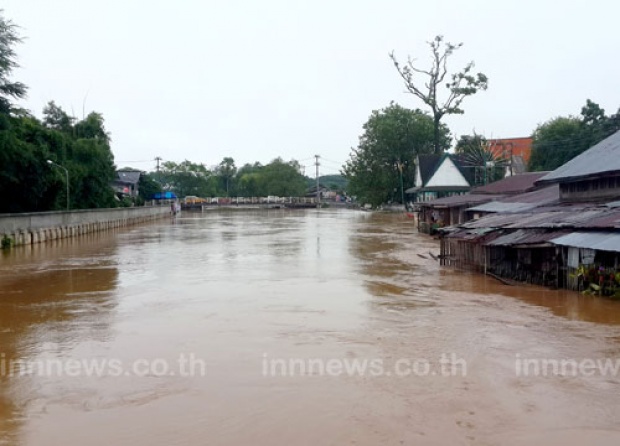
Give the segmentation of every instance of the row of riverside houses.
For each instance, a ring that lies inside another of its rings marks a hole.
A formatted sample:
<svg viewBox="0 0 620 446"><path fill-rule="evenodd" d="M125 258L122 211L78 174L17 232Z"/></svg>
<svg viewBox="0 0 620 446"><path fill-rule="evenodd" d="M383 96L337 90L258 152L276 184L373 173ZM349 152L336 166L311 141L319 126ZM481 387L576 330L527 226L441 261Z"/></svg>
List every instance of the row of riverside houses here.
<svg viewBox="0 0 620 446"><path fill-rule="evenodd" d="M505 194L512 194L524 191L533 184L522 185L523 180L527 183L526 177L516 179L505 185L505 190L476 187L487 184L488 173L498 174L497 168L490 169L479 166L477 161L463 154L446 154L440 155L421 155L416 158L415 186L405 191L412 208L418 211L428 209L427 203L432 202L438 205L421 219L418 229L424 232L430 232L439 227L461 222L463 217L458 215L462 210L474 204L487 202L499 198ZM508 177L524 173L526 165L530 158L532 138L506 138L487 141L487 149L494 157L503 161L503 176ZM454 213L445 212L447 204ZM471 188L476 188L470 195ZM467 196L461 200L459 196ZM435 212L441 208L443 212ZM463 209L455 210L456 206Z"/></svg>
<svg viewBox="0 0 620 446"><path fill-rule="evenodd" d="M509 200L513 197L536 189L535 183L549 172L534 172L511 176L499 181L471 189L470 193L459 195L454 195L430 201L417 203L418 219L418 231L431 234L435 233L442 227L454 225L478 218L482 215L481 211L473 207L490 203L494 203L499 200Z"/></svg>
<svg viewBox="0 0 620 446"><path fill-rule="evenodd" d="M441 235L441 263L491 274L515 280L549 286L583 289L600 294L620 296L620 132L617 132L552 172L527 174L517 181L515 176L476 190L468 200L463 196L449 197L459 205L443 202L449 210L451 226L437 228ZM427 203L438 212L437 203L442 204L440 199Z"/></svg>

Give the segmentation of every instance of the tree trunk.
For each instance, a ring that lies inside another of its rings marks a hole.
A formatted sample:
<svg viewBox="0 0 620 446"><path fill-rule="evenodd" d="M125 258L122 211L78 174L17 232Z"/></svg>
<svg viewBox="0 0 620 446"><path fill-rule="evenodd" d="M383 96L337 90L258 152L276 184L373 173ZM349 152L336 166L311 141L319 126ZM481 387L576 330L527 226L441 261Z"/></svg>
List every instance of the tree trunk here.
<svg viewBox="0 0 620 446"><path fill-rule="evenodd" d="M442 150L440 146L440 121L441 117L439 116L435 116L434 119L434 153L438 155L442 154Z"/></svg>

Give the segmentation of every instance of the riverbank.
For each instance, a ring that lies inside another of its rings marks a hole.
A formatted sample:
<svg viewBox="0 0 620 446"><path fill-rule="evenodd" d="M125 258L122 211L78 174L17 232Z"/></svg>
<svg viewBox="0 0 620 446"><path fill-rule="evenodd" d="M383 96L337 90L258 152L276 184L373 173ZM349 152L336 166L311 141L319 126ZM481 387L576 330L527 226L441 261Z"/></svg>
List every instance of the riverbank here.
<svg viewBox="0 0 620 446"><path fill-rule="evenodd" d="M47 241L65 238L143 223L167 216L170 212L168 207L163 206L147 207L97 209L11 214L0 214L0 237L3 241L3 246L15 246L35 244Z"/></svg>

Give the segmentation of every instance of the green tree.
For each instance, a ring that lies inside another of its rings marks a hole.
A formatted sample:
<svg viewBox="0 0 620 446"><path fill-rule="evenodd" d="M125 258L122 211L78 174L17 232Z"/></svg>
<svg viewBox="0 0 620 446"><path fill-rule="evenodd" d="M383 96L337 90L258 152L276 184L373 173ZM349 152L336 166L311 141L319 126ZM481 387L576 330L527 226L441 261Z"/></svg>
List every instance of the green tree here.
<svg viewBox="0 0 620 446"><path fill-rule="evenodd" d="M377 206L388 201L401 201L404 190L414 185L415 173L414 160L418 154L429 154L434 152L434 122L432 117L420 110L412 110L404 108L392 102L387 108L373 111L370 117L363 127L364 131L361 137L357 148L352 149L351 157L342 168L342 174L348 181L348 192L362 202ZM447 149L450 144L450 135L446 125L440 125L439 151Z"/></svg>
<svg viewBox="0 0 620 446"><path fill-rule="evenodd" d="M74 127L74 133L77 138L90 139L109 145L111 140L109 134L105 128L103 116L100 113L92 112L87 115L85 119L76 123Z"/></svg>
<svg viewBox="0 0 620 446"><path fill-rule="evenodd" d="M605 115L605 111L596 103L588 99L585 106L581 110L581 136L588 148L596 144L620 129L620 123L618 118L618 114L610 116Z"/></svg>
<svg viewBox="0 0 620 446"><path fill-rule="evenodd" d="M162 188L155 173L143 173L140 177L138 187L141 200L146 201L152 199L153 195L159 192L161 192Z"/></svg>
<svg viewBox="0 0 620 446"><path fill-rule="evenodd" d="M594 102L587 100L586 105L582 107L580 117L571 116L554 118L538 126L532 135L533 139L532 153L530 158L529 169L533 171L540 171L553 170L562 165L620 129L620 110L615 115L607 116L602 108Z"/></svg>
<svg viewBox="0 0 620 446"><path fill-rule="evenodd" d="M260 196L259 186L260 180L260 173L263 167L259 162L252 164L248 163L239 168L236 175L237 192L238 196L247 197L255 197Z"/></svg>
<svg viewBox="0 0 620 446"><path fill-rule="evenodd" d="M222 179L223 187L226 193L227 198L230 194L231 181L234 177L237 171L235 164L234 159L230 157L225 157L218 166L217 171L218 176Z"/></svg>
<svg viewBox="0 0 620 446"><path fill-rule="evenodd" d="M31 117L18 119L11 117L6 117L5 126L0 132L0 189L6 198L0 201L0 213L43 211L60 207L60 197L64 198L65 183L63 179L56 176L56 172L51 172L49 166L46 161L50 155L48 148L43 144L36 143L39 139L44 140L44 130L36 119Z"/></svg>
<svg viewBox="0 0 620 446"><path fill-rule="evenodd" d="M82 209L115 207L116 203L113 190L110 186L116 175L113 156L109 146L95 139L87 138L81 138L74 141L71 147L69 159L62 162L69 172L71 191L71 208ZM64 173L55 168L56 174L62 176Z"/></svg>
<svg viewBox="0 0 620 446"><path fill-rule="evenodd" d="M281 158L277 158L260 169L257 179L258 187L257 191L259 196L299 197L304 195L306 190L306 182L304 177L300 171L300 166L298 162L294 160L285 163Z"/></svg>
<svg viewBox="0 0 620 446"><path fill-rule="evenodd" d="M0 9L0 114L8 114L12 108L11 100L22 98L26 96L27 88L24 84L9 80L14 69L18 68L14 46L22 41L17 31L17 26L11 21L4 17L4 11Z"/></svg>
<svg viewBox="0 0 620 446"><path fill-rule="evenodd" d="M245 173L238 177L238 187L237 191L239 196L244 197L255 197L263 195L260 190L260 180L261 176L259 172L252 172L250 173Z"/></svg>
<svg viewBox="0 0 620 446"><path fill-rule="evenodd" d="M211 180L212 174L203 164L194 163L188 160L178 163L167 161L162 163L161 176L163 189L174 191L180 198L188 195L204 197L210 196L214 196L216 192L214 185Z"/></svg>
<svg viewBox="0 0 620 446"><path fill-rule="evenodd" d="M43 124L48 128L62 132L71 135L73 134L73 126L75 122L75 118L69 116L61 107L56 105L54 101L50 101L43 109Z"/></svg>
<svg viewBox="0 0 620 446"><path fill-rule="evenodd" d="M533 139L532 152L529 163L529 170L534 171L542 171L553 170L560 166L581 153L587 149L589 142L582 140L581 124L579 119L574 117L556 117L538 126L533 135Z"/></svg>
<svg viewBox="0 0 620 446"><path fill-rule="evenodd" d="M430 68L422 69L415 66L416 59L409 57L405 65L400 64L392 51L390 57L396 69L403 80L407 91L417 97L432 110L434 130L434 152L439 155L442 151L442 137L441 120L446 115L465 113L461 106L465 98L474 94L481 90L486 90L488 86L488 77L482 73L473 74L474 62L470 62L461 70L452 74L448 72L448 60L454 52L462 47L463 43L455 44L445 42L443 36L436 36L433 41L428 42L432 53L432 64ZM448 93L442 101L439 90L444 84Z"/></svg>

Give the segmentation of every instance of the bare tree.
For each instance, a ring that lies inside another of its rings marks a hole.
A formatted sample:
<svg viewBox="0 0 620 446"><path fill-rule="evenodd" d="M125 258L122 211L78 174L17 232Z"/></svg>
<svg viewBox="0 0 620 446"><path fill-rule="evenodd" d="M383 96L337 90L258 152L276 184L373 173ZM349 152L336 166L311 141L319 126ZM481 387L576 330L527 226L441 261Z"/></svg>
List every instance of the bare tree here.
<svg viewBox="0 0 620 446"><path fill-rule="evenodd" d="M441 153L440 138L440 122L444 115L464 113L461 105L465 97L472 95L481 90L487 90L488 78L482 73L473 74L474 61L470 62L460 71L449 75L447 66L449 57L464 44L454 44L444 41L443 36L436 36L433 41L428 42L432 52L432 67L427 70L418 68L413 64L417 61L409 56L406 64L401 66L392 51L390 57L403 80L408 92L416 96L431 108L434 121L434 147L435 153ZM448 76L448 80L445 84L449 94L442 102L438 90ZM426 77L426 81L417 79L417 74Z"/></svg>

